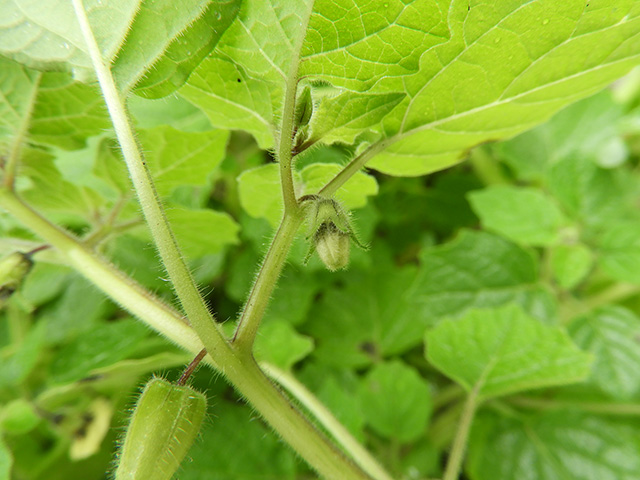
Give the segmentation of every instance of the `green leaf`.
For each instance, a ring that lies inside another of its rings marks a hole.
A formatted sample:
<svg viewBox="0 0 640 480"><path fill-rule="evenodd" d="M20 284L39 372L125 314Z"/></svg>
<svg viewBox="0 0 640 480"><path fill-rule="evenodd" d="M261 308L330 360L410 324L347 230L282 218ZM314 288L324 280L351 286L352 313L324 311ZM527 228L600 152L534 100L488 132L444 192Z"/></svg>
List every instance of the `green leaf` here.
<svg viewBox="0 0 640 480"><path fill-rule="evenodd" d="M167 126L161 126L147 130L142 130L138 132L141 143L147 153L146 160L158 191L160 195L167 195L178 186L187 185L203 185L207 183L208 175L220 164L224 157L228 135L227 131L219 130L200 133L194 133L182 132Z"/></svg>
<svg viewBox="0 0 640 480"><path fill-rule="evenodd" d="M556 164L549 171L548 179L550 191L560 202L566 212L581 223L590 228L599 228L636 214L635 207L631 205L631 201L634 188L627 173L622 170L604 169L596 165L591 161L579 156L564 158Z"/></svg>
<svg viewBox="0 0 640 480"><path fill-rule="evenodd" d="M590 380L602 390L617 399L629 399L640 390L640 351L638 347L638 340L640 336L640 319L631 311L618 307L604 307L574 322L570 326L571 336L580 347L594 354L595 359Z"/></svg>
<svg viewBox="0 0 640 480"><path fill-rule="evenodd" d="M622 106L614 100L611 92L607 90L580 101L559 112L547 122L514 138L495 145L493 151L511 167L518 178L525 181L542 180L546 175L548 168L565 159L573 158L578 159L580 163L590 164L611 165L611 160L605 157L607 146L613 138L619 138L619 130L618 123L622 116Z"/></svg>
<svg viewBox="0 0 640 480"><path fill-rule="evenodd" d="M5 389L15 392L20 385L34 369L45 348L45 344L46 339L45 335L46 329L44 325L38 325L30 330L20 345L15 349L9 346L0 351L0 357L2 360L2 367L0 370L0 391Z"/></svg>
<svg viewBox="0 0 640 480"><path fill-rule="evenodd" d="M190 73L211 50L234 18L238 7L236 1L211 2L200 0L138 0L134 1L112 0L94 0L84 4L91 27L105 62L111 66L118 89L128 92L148 71L152 72L141 85L150 96L156 97L169 94L183 84ZM18 2L11 0L5 4L5 14L10 21L0 28L0 52L33 68L72 71L78 79L87 80L93 77L93 67L71 2Z"/></svg>
<svg viewBox="0 0 640 480"><path fill-rule="evenodd" d="M13 463L13 457L8 447L0 435L0 480L10 480L11 476L11 471Z"/></svg>
<svg viewBox="0 0 640 480"><path fill-rule="evenodd" d="M0 57L0 147L3 151L8 148L16 133L28 120L29 110L37 91L39 80L38 73L5 58Z"/></svg>
<svg viewBox="0 0 640 480"><path fill-rule="evenodd" d="M376 433L388 438L392 438L401 442L409 442L414 441L424 434L431 411L431 396L428 384L418 373L415 369L396 360L391 362L377 364L367 375L362 383L359 395L366 421Z"/></svg>
<svg viewBox="0 0 640 480"><path fill-rule="evenodd" d="M167 96L186 83L190 74L213 49L238 12L241 0L217 0L209 3L203 14L188 26L183 32L164 48L164 52L146 72L145 76L138 81L135 88L135 93L148 98L157 98ZM158 9L158 2L154 2L143 21L140 14L132 28L139 30L139 40L144 42L154 49L164 46L164 38L159 42L147 37L148 32L153 31L158 17L164 18L173 16L172 7L176 2L167 2L165 6L165 15ZM116 62L116 76L118 72L118 65L122 70L131 69L126 59L118 58ZM126 40L130 43L136 43L131 36ZM165 33L161 29L157 34L161 35Z"/></svg>
<svg viewBox="0 0 640 480"><path fill-rule="evenodd" d="M243 172L238 178L240 201L243 207L251 216L266 218L275 227L281 219L283 209L278 164L269 164ZM349 209L365 207L368 196L377 194L378 188L376 180L372 177L362 172L358 172L348 180L335 196ZM341 167L335 164L314 163L305 167L294 175L296 182L298 196L315 193L340 171Z"/></svg>
<svg viewBox="0 0 640 480"><path fill-rule="evenodd" d="M257 361L265 361L273 364L285 370L290 370L294 364L306 357L313 349L313 340L296 332L290 324L283 321L272 321L264 324L261 328L255 344L255 353Z"/></svg>
<svg viewBox="0 0 640 480"><path fill-rule="evenodd" d="M40 81L35 105L29 124L29 135L32 143L50 145L69 150L85 147L87 137L99 134L111 127L107 111L99 90L96 85L88 85L73 81L70 75L63 73L52 73L43 74Z"/></svg>
<svg viewBox="0 0 640 480"><path fill-rule="evenodd" d="M553 201L538 189L518 187L504 185L497 185L470 193L468 197L472 207L486 229L494 231L516 242L536 246L544 246L554 244L558 239L559 231L565 221L559 209Z"/></svg>
<svg viewBox="0 0 640 480"><path fill-rule="evenodd" d="M408 96L384 121L389 146L369 163L370 167L395 175L420 175L444 168L462 160L467 149L482 142L512 136L542 122L561 108L602 88L637 64L640 51L640 45L631 40L637 33L639 20L637 4L628 0L621 2L614 13L595 4L586 7L582 0L557 3L513 1L488 9L482 4L450 3L447 20L450 40L425 51L420 60L420 72L402 79Z"/></svg>
<svg viewBox="0 0 640 480"><path fill-rule="evenodd" d="M345 92L334 97L329 96L321 98L312 119L309 143L320 141L328 144L338 142L352 144L356 142L356 138L366 130L376 128L383 118L387 114L400 102L404 95L397 93L372 95L358 94L351 92Z"/></svg>
<svg viewBox="0 0 640 480"><path fill-rule="evenodd" d="M447 1L417 0L409 1L391 0L385 3L373 2L357 2L353 0L321 0L314 3L302 51L300 75L320 77L338 86L361 91L369 90L374 86L378 89L402 88L398 78L418 71L420 58L424 52L449 40L450 34L447 24Z"/></svg>
<svg viewBox="0 0 640 480"><path fill-rule="evenodd" d="M148 328L140 322L132 319L125 319L114 323L112 322L94 327L88 334L79 337L59 350L51 364L48 380L54 384L70 383L84 377L92 370L113 364L125 358L136 350L142 339L146 338L149 332Z"/></svg>
<svg viewBox="0 0 640 480"><path fill-rule="evenodd" d="M517 303L535 318L549 322L555 322L555 301L548 291L538 281L538 267L536 258L532 253L499 237L487 233L462 230L454 241L425 250L421 255L421 267L417 277L407 294L416 305L414 313L417 318L424 318L427 324L432 324L447 316L458 316L470 308L499 306L508 303Z"/></svg>
<svg viewBox="0 0 640 480"><path fill-rule="evenodd" d="M417 314L409 290L415 278L415 267L394 268L388 259L379 252L374 251L374 268L367 270L359 270L353 269L341 275L342 281L338 285L324 290L320 302L311 309L306 327L311 335L317 340L314 356L324 364L336 366L360 367L380 358L401 353L419 344L426 325L426 319Z"/></svg>
<svg viewBox="0 0 640 480"><path fill-rule="evenodd" d="M586 276L592 268L594 260L594 256L591 250L585 245L579 243L577 244L555 246L551 251L551 267L556 281L563 289L570 289L578 285Z"/></svg>
<svg viewBox="0 0 640 480"><path fill-rule="evenodd" d="M569 384L582 380L588 376L592 358L589 354L580 351L562 328L545 325L529 316L515 305L509 305L496 309L477 309L469 312L459 319L443 321L425 336L427 358L437 368L470 391L475 389L480 397L489 398L530 389Z"/></svg>
<svg viewBox="0 0 640 480"><path fill-rule="evenodd" d="M627 222L615 224L605 230L605 231L599 239L600 251L599 263L606 272L618 281L640 284L640 222Z"/></svg>
<svg viewBox="0 0 640 480"><path fill-rule="evenodd" d="M202 430L201 438L188 453L192 461L184 464L180 476L181 480L221 479L230 480L240 480L252 478L295 480L297 470L295 457L274 434L266 429L261 422L255 421L255 415L247 408L243 408L223 402L214 406L215 415L212 421L206 422Z"/></svg>
<svg viewBox="0 0 640 480"><path fill-rule="evenodd" d="M193 258L220 251L226 246L238 243L238 235L239 227L229 214L208 209L192 210L180 208L170 208L166 213L179 243L187 257Z"/></svg>
<svg viewBox="0 0 640 480"><path fill-rule="evenodd" d="M573 411L560 411L523 419L484 414L478 418L472 432L467 470L472 480L547 480L570 479L601 480L635 480L640 470L640 457L638 453L639 440L636 427L615 420L590 416Z"/></svg>

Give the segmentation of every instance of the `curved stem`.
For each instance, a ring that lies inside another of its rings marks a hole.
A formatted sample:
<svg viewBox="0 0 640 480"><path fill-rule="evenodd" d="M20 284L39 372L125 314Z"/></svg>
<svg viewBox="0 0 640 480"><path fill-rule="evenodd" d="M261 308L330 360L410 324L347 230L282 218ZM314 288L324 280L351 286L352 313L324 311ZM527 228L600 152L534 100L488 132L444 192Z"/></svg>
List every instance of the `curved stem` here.
<svg viewBox="0 0 640 480"><path fill-rule="evenodd" d="M24 203L10 191L0 188L0 206L42 238L46 242L56 248L69 264L131 313L177 344L195 355L205 346L211 354L205 357L205 361L219 370L265 419L283 439L323 477L338 480L370 480L369 476L351 461L292 404L289 400L263 373L250 355L239 353L229 345L224 349L210 350L206 340L204 345L194 330L185 323L181 315L85 246L76 238L51 223Z"/></svg>
<svg viewBox="0 0 640 480"><path fill-rule="evenodd" d="M442 480L456 480L459 478L465 451L471 426L478 404L478 393L476 387L467 398L463 410L451 451L449 457L444 475Z"/></svg>
<svg viewBox="0 0 640 480"><path fill-rule="evenodd" d="M238 326L234 335L233 343L239 350L251 352L258 328L264 315L267 306L285 262L289 251L302 220L302 215L285 215L277 231L259 271L241 315Z"/></svg>
<svg viewBox="0 0 640 480"><path fill-rule="evenodd" d="M310 412L345 450L357 464L375 480L392 480L392 478L379 463L351 434L333 415L308 389L292 375L270 364L262 362L261 366L264 372L277 383L283 387Z"/></svg>
<svg viewBox="0 0 640 480"><path fill-rule="evenodd" d="M353 159L334 177L317 193L329 197L330 197L364 166L370 160L376 155L385 149L393 141L390 139L385 139L373 144L358 156Z"/></svg>
<svg viewBox="0 0 640 480"><path fill-rule="evenodd" d="M605 403L562 400L553 400L540 398L521 396L516 396L505 399L511 404L520 407L545 410L567 408L573 410L580 410L592 413L617 416L640 416L640 403L615 403L611 402Z"/></svg>
<svg viewBox="0 0 640 480"><path fill-rule="evenodd" d="M188 318L211 353L228 349L228 345L222 333L208 309L183 258L161 204L152 179L135 140L130 122L118 92L110 70L103 60L81 0L73 0L74 9L90 55L113 125L145 218L153 237L155 244L178 297Z"/></svg>

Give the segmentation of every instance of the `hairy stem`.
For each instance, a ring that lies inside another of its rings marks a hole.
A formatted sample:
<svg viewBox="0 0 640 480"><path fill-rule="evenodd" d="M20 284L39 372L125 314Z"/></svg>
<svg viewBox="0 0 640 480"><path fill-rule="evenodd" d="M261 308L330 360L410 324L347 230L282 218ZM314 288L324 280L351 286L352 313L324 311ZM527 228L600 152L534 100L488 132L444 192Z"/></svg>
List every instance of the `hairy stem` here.
<svg viewBox="0 0 640 480"><path fill-rule="evenodd" d="M211 353L219 350L223 351L229 347L207 307L183 258L161 204L150 174L142 157L123 103L116 88L114 80L109 67L104 63L81 0L73 0L74 7L112 122L145 218L153 237L155 244L183 308L189 320Z"/></svg>
<svg viewBox="0 0 640 480"><path fill-rule="evenodd" d="M233 340L234 346L242 351L251 352L258 328L263 317L267 306L285 262L289 251L302 220L300 213L293 215L285 215L273 240L250 292L249 297L245 305Z"/></svg>
<svg viewBox="0 0 640 480"><path fill-rule="evenodd" d="M462 464L470 430L478 404L478 393L476 387L467 398L464 406L456 434L444 474L443 480L457 480L460 475Z"/></svg>
<svg viewBox="0 0 640 480"><path fill-rule="evenodd" d="M225 348L213 352L200 339L194 330L186 324L181 315L85 246L79 240L53 224L25 204L14 194L6 189L0 189L0 206L58 251L66 262L126 309L163 335L195 355L205 346L211 354L205 357L205 361L219 370L298 454L303 458L324 478L340 480L366 480L371 478L345 456L331 441L314 426L303 415L262 372L251 356L240 354L225 342Z"/></svg>
<svg viewBox="0 0 640 480"><path fill-rule="evenodd" d="M17 128L11 143L6 162L3 168L4 170L3 184L5 188L12 189L14 188L17 166L19 162L23 145L28 132L31 118L35 105L41 77L42 73L38 72L35 76L26 109L24 117Z"/></svg>
<svg viewBox="0 0 640 480"><path fill-rule="evenodd" d="M379 463L351 434L333 415L308 389L291 374L267 363L261 363L262 370L277 383L283 387L310 412L345 450L357 464L375 480L392 480L392 478Z"/></svg>
<svg viewBox="0 0 640 480"><path fill-rule="evenodd" d="M373 144L358 156L353 159L333 178L318 192L318 194L329 197L335 194L337 190L343 186L349 179L364 167L366 163L383 150L394 140L391 139L386 139Z"/></svg>

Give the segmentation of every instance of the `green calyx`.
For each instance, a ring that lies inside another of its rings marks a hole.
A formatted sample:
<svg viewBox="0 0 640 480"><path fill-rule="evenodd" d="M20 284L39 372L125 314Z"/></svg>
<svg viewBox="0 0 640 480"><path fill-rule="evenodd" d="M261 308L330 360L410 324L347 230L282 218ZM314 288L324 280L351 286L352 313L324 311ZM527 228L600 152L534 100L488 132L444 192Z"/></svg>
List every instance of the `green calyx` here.
<svg viewBox="0 0 640 480"><path fill-rule="evenodd" d="M115 473L115 480L171 480L197 436L206 412L206 396L188 386L175 385L161 378L153 378L147 384L137 403L119 456L118 467Z"/></svg>
<svg viewBox="0 0 640 480"><path fill-rule="evenodd" d="M343 269L348 266L350 253L350 244L352 240L357 247L367 250L369 248L359 240L352 225L350 215L337 200L316 195L310 195L302 198L305 210L309 233L307 238L310 242L310 247L305 259L305 264L316 251L326 267L331 271Z"/></svg>

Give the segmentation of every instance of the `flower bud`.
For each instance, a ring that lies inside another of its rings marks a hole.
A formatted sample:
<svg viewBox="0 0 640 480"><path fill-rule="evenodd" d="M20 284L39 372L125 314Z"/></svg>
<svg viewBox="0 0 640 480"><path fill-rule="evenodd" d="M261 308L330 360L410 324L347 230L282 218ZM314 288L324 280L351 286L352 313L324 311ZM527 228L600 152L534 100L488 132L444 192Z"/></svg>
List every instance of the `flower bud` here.
<svg viewBox="0 0 640 480"><path fill-rule="evenodd" d="M206 396L187 386L179 386L160 378L153 378L147 384L138 401L126 434L114 480L171 480L195 439L198 433L206 411Z"/></svg>
<svg viewBox="0 0 640 480"><path fill-rule="evenodd" d="M0 260L0 302L9 298L20 285L33 266L33 262L28 254L19 252L15 252L6 256Z"/></svg>
<svg viewBox="0 0 640 480"><path fill-rule="evenodd" d="M349 234L341 231L332 222L328 222L321 225L314 237L315 249L326 267L331 271L335 271L344 268L349 264L350 244L350 238Z"/></svg>

